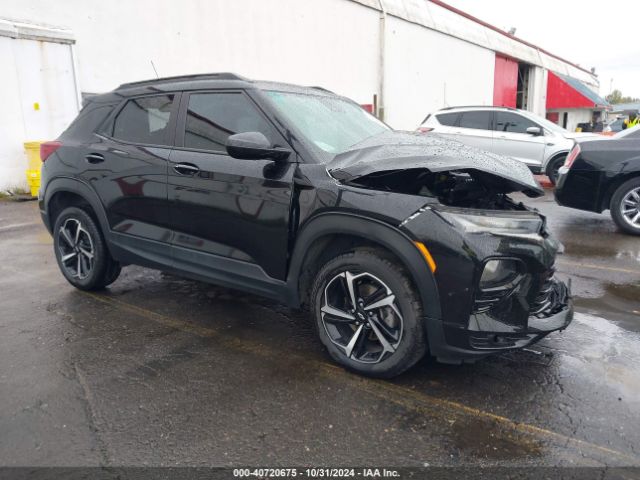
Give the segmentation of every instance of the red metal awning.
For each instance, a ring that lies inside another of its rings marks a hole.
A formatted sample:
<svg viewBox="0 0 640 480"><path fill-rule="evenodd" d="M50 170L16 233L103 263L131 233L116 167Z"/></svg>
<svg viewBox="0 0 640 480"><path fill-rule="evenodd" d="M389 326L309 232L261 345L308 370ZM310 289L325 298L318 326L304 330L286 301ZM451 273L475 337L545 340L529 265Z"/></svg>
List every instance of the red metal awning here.
<svg viewBox="0 0 640 480"><path fill-rule="evenodd" d="M580 81L574 78L548 71L548 78L546 108L548 109L597 108L607 108L610 104L594 92L586 85Z"/></svg>

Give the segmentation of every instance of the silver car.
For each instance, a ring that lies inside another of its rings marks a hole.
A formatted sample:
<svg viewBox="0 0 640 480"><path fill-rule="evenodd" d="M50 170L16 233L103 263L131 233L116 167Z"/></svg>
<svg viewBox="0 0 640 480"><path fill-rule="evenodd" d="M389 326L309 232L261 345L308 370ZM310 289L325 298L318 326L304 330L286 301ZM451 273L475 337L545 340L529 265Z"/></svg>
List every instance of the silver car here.
<svg viewBox="0 0 640 480"><path fill-rule="evenodd" d="M575 138L595 135L586 133L573 133L539 116L527 111L504 107L479 107L455 107L442 109L434 114L427 116L418 130L422 132L431 132L460 141L465 144L510 157L525 163L535 173L545 173L554 184L559 170L573 146Z"/></svg>

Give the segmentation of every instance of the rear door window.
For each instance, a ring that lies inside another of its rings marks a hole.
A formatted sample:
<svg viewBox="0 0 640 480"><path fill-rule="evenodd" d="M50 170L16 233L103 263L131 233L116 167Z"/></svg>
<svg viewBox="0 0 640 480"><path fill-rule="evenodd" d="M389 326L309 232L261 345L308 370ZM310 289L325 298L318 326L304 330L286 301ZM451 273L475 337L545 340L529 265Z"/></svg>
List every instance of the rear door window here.
<svg viewBox="0 0 640 480"><path fill-rule="evenodd" d="M525 134L528 127L540 127L536 123L520 115L514 113L498 111L500 112L496 112L496 131L514 133L521 133Z"/></svg>
<svg viewBox="0 0 640 480"><path fill-rule="evenodd" d="M221 152L226 152L225 144L228 137L233 134L247 132L259 132L264 134L272 143L276 143L277 134L269 123L261 114L251 100L241 92L209 92L205 93L193 93L189 96L189 100L186 118L184 140L184 147Z"/></svg>
<svg viewBox="0 0 640 480"><path fill-rule="evenodd" d="M459 113L440 113L442 114L437 114L436 117L441 125L448 126L454 126L456 123Z"/></svg>
<svg viewBox="0 0 640 480"><path fill-rule="evenodd" d="M463 112L459 121L459 126L463 128L485 130L490 130L491 115L491 111L469 111L467 112Z"/></svg>
<svg viewBox="0 0 640 480"><path fill-rule="evenodd" d="M156 95L136 98L129 100L116 116L113 126L113 137L126 142L155 145L168 145L168 128L174 97L173 95Z"/></svg>

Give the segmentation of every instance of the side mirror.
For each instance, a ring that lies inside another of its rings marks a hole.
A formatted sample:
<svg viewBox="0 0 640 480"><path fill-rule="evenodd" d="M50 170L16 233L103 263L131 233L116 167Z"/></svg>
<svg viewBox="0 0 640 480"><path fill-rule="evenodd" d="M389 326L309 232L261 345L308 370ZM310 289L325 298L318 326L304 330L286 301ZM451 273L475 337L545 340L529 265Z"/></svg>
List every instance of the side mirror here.
<svg viewBox="0 0 640 480"><path fill-rule="evenodd" d="M244 132L228 136L226 143L226 148L227 152L231 157L239 159L254 160L260 159L285 160L291 153L289 150L272 146L272 145L265 135L259 132Z"/></svg>
<svg viewBox="0 0 640 480"><path fill-rule="evenodd" d="M539 127L534 127L528 127L526 130L527 133L534 136L541 136L543 133L541 128Z"/></svg>

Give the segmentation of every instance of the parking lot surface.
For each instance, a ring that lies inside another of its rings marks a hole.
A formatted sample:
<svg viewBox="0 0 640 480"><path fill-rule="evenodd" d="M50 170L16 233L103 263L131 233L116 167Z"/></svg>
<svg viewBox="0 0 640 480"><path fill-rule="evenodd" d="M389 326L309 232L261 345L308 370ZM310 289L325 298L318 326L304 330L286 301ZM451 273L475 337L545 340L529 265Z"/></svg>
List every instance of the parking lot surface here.
<svg viewBox="0 0 640 480"><path fill-rule="evenodd" d="M0 464L38 466L157 465L216 465L383 465L406 466L491 465L640 466L640 239L618 233L609 217L557 207L549 193L545 198L525 201L541 210L566 249L556 262L561 278L572 277L577 315L567 331L553 334L531 349L492 357L473 365L447 366L428 359L391 382L362 378L333 365L317 339L311 322L301 313L261 298L136 267L128 267L109 289L91 294L73 289L62 277L54 259L51 239L39 219L36 202L0 202Z"/></svg>

